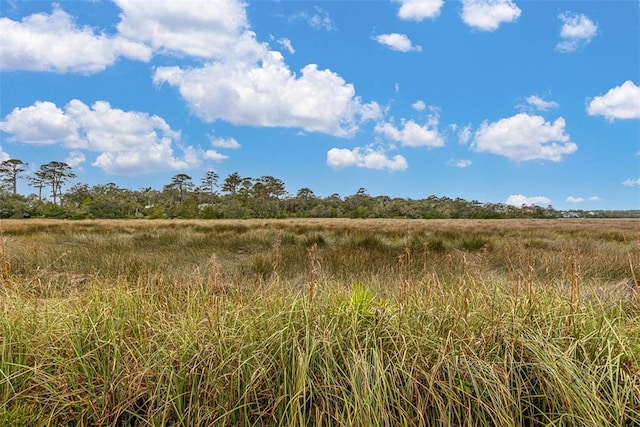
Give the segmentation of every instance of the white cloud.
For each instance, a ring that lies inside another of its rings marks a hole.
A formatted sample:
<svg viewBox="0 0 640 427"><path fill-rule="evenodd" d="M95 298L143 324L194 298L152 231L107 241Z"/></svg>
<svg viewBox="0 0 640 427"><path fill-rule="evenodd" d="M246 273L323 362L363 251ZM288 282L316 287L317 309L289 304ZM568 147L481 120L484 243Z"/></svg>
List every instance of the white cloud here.
<svg viewBox="0 0 640 427"><path fill-rule="evenodd" d="M353 85L347 83L338 75L330 70L319 70L315 64L305 66L298 77L290 71L279 52L265 51L260 63L210 63L201 68L183 69L176 67L160 67L156 69L153 79L156 84L165 83L177 87L195 114L207 123L222 119L237 125L272 127L299 127L307 131L324 133L339 136L352 136L357 132L360 121L368 117L375 105L361 103L360 98L356 97Z"/></svg>
<svg viewBox="0 0 640 427"><path fill-rule="evenodd" d="M605 95L593 97L587 108L588 115L598 115L603 116L609 120L620 119L640 119L640 87L635 85L630 79L619 86L610 89Z"/></svg>
<svg viewBox="0 0 640 427"><path fill-rule="evenodd" d="M217 162L222 161L228 158L229 156L222 154L215 150L206 150L204 154L204 158L210 160L219 161Z"/></svg>
<svg viewBox="0 0 640 427"><path fill-rule="evenodd" d="M210 141L212 146L220 148L233 149L239 149L241 146L235 138L218 138L210 137Z"/></svg>
<svg viewBox="0 0 640 427"><path fill-rule="evenodd" d="M77 167L84 163L86 159L85 155L80 151L76 150L72 151L71 151L65 160L65 164L66 163L73 168Z"/></svg>
<svg viewBox="0 0 640 427"><path fill-rule="evenodd" d="M63 141L68 145L75 146L80 143L80 137L78 133L77 125L72 118L66 115L64 111L51 102L46 102L36 101L32 106L21 108L16 108L6 116L4 120L0 122L0 130L11 135L7 138L11 141L18 141L31 144L44 145L54 144Z"/></svg>
<svg viewBox="0 0 640 427"><path fill-rule="evenodd" d="M417 147L440 147L444 146L444 139L438 130L438 119L437 115L431 115L423 126L412 120L401 120L401 127L397 127L391 122L381 123L375 126L375 131L394 141L399 142L404 146Z"/></svg>
<svg viewBox="0 0 640 427"><path fill-rule="evenodd" d="M0 145L0 162L2 162L11 158L10 155L3 151L2 147Z"/></svg>
<svg viewBox="0 0 640 427"><path fill-rule="evenodd" d="M405 20L411 20L419 22L427 18L434 18L439 15L443 4L443 0L391 0L402 4L398 12L398 18Z"/></svg>
<svg viewBox="0 0 640 427"><path fill-rule="evenodd" d="M577 145L570 140L570 136L565 131L566 124L564 118L560 117L554 122L546 122L543 117L521 113L492 123L483 122L475 134L471 146L477 152L487 152L504 156L514 161L524 161L540 159L558 162L562 160L563 156L573 153L577 150Z"/></svg>
<svg viewBox="0 0 640 427"><path fill-rule="evenodd" d="M559 14L558 17L563 23L560 35L562 40L556 45L556 49L561 52L574 52L582 45L588 44L597 33L598 28L585 14L577 14L566 11Z"/></svg>
<svg viewBox="0 0 640 427"><path fill-rule="evenodd" d="M468 125L464 127L458 132L458 142L461 144L466 144L471 138L472 134L470 125Z"/></svg>
<svg viewBox="0 0 640 427"><path fill-rule="evenodd" d="M104 34L97 34L89 27L79 27L73 22L73 18L58 6L54 6L53 12L49 15L42 13L31 15L18 22L7 18L0 18L0 32L3 36L0 46L0 69L7 70L47 71L60 73L75 72L87 74L101 71L113 64L121 57L148 62L152 54L151 49L143 44L134 42L120 36L111 37Z"/></svg>
<svg viewBox="0 0 640 427"><path fill-rule="evenodd" d="M420 100L417 100L416 102L412 104L412 108L416 110L417 111L423 111L426 109L426 105L424 101Z"/></svg>
<svg viewBox="0 0 640 427"><path fill-rule="evenodd" d="M305 12L299 12L294 14L289 17L289 21L297 21L301 20L309 24L313 29L319 30L332 31L336 29L333 21L327 11L317 6L314 7L315 12L311 13Z"/></svg>
<svg viewBox="0 0 640 427"><path fill-rule="evenodd" d="M359 107L358 115L361 121L378 120L382 118L385 112L380 105L376 102L369 102L371 103L361 104Z"/></svg>
<svg viewBox="0 0 640 427"><path fill-rule="evenodd" d="M568 196L566 200L569 203L574 203L576 204L581 203L588 200L589 201L601 201L602 199L598 196L591 196L587 198L582 197L578 196Z"/></svg>
<svg viewBox="0 0 640 427"><path fill-rule="evenodd" d="M519 194L515 195L510 195L507 199L505 204L518 207L525 206L531 206L535 205L542 206L547 206L551 204L551 200L549 198L542 196L534 196L530 197Z"/></svg>
<svg viewBox="0 0 640 427"><path fill-rule="evenodd" d="M471 166L472 162L471 160L467 159L451 159L446 163L450 166L456 167L459 168L465 168Z"/></svg>
<svg viewBox="0 0 640 427"><path fill-rule="evenodd" d="M284 47L289 53L294 54L295 52L295 50L292 45L291 41L287 38L282 38L277 40L277 43Z"/></svg>
<svg viewBox="0 0 640 427"><path fill-rule="evenodd" d="M531 106L540 111L546 111L550 109L559 107L558 103L554 101L547 101L537 95L532 95L526 98L526 102Z"/></svg>
<svg viewBox="0 0 640 427"><path fill-rule="evenodd" d="M370 147L363 148L357 147L352 150L346 149L333 148L327 152L327 164L331 167L337 169L348 167L359 167L371 169L385 169L389 171L402 171L407 169L408 165L406 159L402 156L398 154L390 158L382 150L375 150Z"/></svg>
<svg viewBox="0 0 640 427"><path fill-rule="evenodd" d="M461 15L463 22L476 29L483 31L496 31L502 23L508 23L516 21L522 12L517 5L511 0L463 0L463 7Z"/></svg>
<svg viewBox="0 0 640 427"><path fill-rule="evenodd" d="M280 52L271 50L268 44L259 42L255 33L251 31L246 12L247 3L236 0L202 0L180 1L116 0L123 10L118 28L126 36L150 43L153 47L167 53L193 56L204 59L202 65L193 67L163 66L154 69L153 80L155 84L168 84L176 88L196 116L207 123L222 119L233 124L263 127L297 127L309 132L319 132L348 138L358 132L360 124L381 111L376 103L364 103L356 96L354 86L329 69L320 70L316 64L308 64L297 73L291 71ZM323 9L315 8L315 15L308 22L326 28L332 23Z"/></svg>
<svg viewBox="0 0 640 427"><path fill-rule="evenodd" d="M219 1L201 0L175 1L113 0L122 10L117 28L123 36L148 43L156 50L171 54L188 55L201 58L215 58L225 54L230 49L235 49L237 56L251 53L250 43L238 43L239 39L249 32L249 25L245 10L246 5L240 1L232 0Z"/></svg>
<svg viewBox="0 0 640 427"><path fill-rule="evenodd" d="M180 132L172 130L165 120L157 116L135 111L125 111L112 107L107 101L97 101L91 107L74 98L63 109L50 102L37 102L29 107L14 109L0 124L0 130L10 135L8 140L29 144L50 144L59 143L75 152L71 158L79 159L78 150L87 150L100 153L93 164L111 174L132 175L170 169L183 169L199 164L198 155L192 147L181 147ZM175 156L173 146L178 146L183 153L181 159Z"/></svg>
<svg viewBox="0 0 640 427"><path fill-rule="evenodd" d="M581 203L585 201L586 200L582 197L568 196L566 200L569 203Z"/></svg>
<svg viewBox="0 0 640 427"><path fill-rule="evenodd" d="M393 50L401 52L409 52L413 51L418 52L422 50L421 46L413 44L411 40L405 34L393 33L388 34L381 34L373 38L381 44L386 46Z"/></svg>
<svg viewBox="0 0 640 427"><path fill-rule="evenodd" d="M630 186L631 187L636 186L640 186L640 178L636 179L629 179L625 180L622 184L626 186Z"/></svg>

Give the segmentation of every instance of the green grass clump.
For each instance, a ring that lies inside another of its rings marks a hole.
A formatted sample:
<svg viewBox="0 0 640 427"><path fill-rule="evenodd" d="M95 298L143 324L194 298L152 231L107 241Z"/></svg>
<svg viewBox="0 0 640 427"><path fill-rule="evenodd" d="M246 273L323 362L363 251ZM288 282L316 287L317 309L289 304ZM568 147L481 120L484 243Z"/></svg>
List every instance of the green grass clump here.
<svg viewBox="0 0 640 427"><path fill-rule="evenodd" d="M29 221L2 224L22 230L1 236L0 265L0 425L179 426L634 426L640 418L640 315L635 285L637 223L607 222L597 234L592 221L570 222L571 234L555 223L458 222L402 221L309 222L305 221L242 222L241 234L232 222L113 222L69 223L28 232ZM445 243L440 250L429 249L435 235ZM124 238L139 243L135 248L119 244ZM622 235L625 239L598 239L603 236ZM550 243L524 247L532 240ZM587 258L598 250L600 258Z"/></svg>

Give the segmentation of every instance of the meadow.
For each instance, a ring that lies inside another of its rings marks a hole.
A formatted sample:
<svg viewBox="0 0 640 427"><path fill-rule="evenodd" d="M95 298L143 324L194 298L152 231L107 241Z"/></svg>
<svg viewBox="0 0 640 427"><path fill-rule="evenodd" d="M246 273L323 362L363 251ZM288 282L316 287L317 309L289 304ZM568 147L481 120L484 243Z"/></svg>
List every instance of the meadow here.
<svg viewBox="0 0 640 427"><path fill-rule="evenodd" d="M609 219L499 220L289 220L1 220L0 225L0 426L640 426L640 220Z"/></svg>

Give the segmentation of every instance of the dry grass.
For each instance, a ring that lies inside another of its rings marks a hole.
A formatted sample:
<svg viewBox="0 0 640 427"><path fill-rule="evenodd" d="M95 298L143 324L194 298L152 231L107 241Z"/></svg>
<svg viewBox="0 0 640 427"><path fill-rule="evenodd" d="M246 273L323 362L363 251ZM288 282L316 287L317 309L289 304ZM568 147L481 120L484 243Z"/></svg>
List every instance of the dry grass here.
<svg viewBox="0 0 640 427"><path fill-rule="evenodd" d="M634 426L640 418L640 316L638 294L640 222L632 220L544 220L458 221L336 220L164 221L2 221L0 232L0 425L71 425L104 426L164 425L277 426L428 426L493 425Z"/></svg>

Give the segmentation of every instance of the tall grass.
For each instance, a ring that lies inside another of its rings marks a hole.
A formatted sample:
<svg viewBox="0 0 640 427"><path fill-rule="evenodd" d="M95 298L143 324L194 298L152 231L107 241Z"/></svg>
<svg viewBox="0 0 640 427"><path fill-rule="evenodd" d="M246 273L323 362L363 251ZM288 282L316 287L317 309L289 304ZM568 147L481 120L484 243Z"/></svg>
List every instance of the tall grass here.
<svg viewBox="0 0 640 427"><path fill-rule="evenodd" d="M635 283L640 263L638 221L306 221L180 222L156 221L52 222L2 222L0 264L0 425L183 426L629 426L640 425L640 315Z"/></svg>

